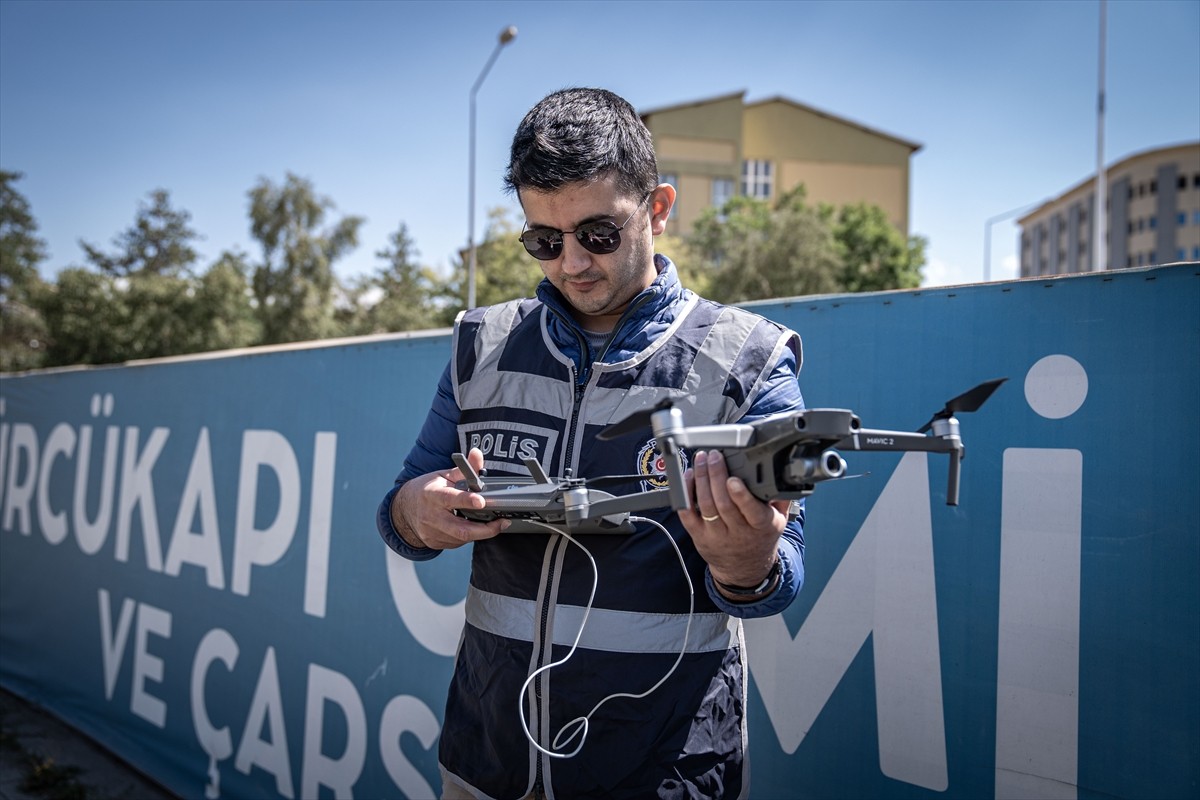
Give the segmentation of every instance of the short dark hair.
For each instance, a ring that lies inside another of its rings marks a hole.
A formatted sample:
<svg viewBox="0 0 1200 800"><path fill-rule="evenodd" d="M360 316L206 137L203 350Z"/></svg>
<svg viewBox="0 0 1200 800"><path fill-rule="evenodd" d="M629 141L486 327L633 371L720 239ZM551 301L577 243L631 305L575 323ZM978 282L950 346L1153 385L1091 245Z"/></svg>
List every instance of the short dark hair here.
<svg viewBox="0 0 1200 800"><path fill-rule="evenodd" d="M644 197L658 185L658 170L651 134L634 109L626 100L608 90L589 88L571 88L554 92L543 99L526 114L513 137L509 166L504 179L506 191L514 192L527 188L553 192L567 184L598 179L610 174L616 176L618 188L632 196Z"/></svg>

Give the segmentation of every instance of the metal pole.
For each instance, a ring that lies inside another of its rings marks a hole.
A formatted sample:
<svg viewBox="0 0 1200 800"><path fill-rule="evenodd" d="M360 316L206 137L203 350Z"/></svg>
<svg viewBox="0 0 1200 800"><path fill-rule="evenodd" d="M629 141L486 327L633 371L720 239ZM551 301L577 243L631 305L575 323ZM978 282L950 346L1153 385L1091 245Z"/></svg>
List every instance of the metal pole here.
<svg viewBox="0 0 1200 800"><path fill-rule="evenodd" d="M1093 252L1092 271L1102 271L1106 269L1106 235L1107 219L1106 196L1106 173L1104 159L1105 76L1106 50L1106 0L1100 0L1099 31L1099 54L1097 120L1097 141L1095 199L1093 226L1095 233Z"/></svg>
<svg viewBox="0 0 1200 800"><path fill-rule="evenodd" d="M500 33L497 44L471 89L469 97L469 170L468 251L469 249L467 308L476 308L476 247L474 239L475 219L475 208L476 96L479 89L503 47L517 36L516 26L509 26Z"/></svg>
<svg viewBox="0 0 1200 800"><path fill-rule="evenodd" d="M1042 204L1044 201L1039 202L1018 207L989 218L985 223L985 243L984 266L984 282L989 282L991 279L990 275L991 245L991 229L993 224L997 222L1017 215Z"/></svg>
<svg viewBox="0 0 1200 800"><path fill-rule="evenodd" d="M989 219L985 225L985 246L984 271L983 278L984 282L990 282L991 235L992 219Z"/></svg>

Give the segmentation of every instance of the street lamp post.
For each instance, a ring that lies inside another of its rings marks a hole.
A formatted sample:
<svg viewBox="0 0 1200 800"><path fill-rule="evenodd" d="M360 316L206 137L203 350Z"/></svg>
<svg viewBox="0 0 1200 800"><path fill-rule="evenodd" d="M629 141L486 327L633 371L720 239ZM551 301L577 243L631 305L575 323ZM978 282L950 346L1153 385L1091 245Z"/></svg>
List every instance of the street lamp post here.
<svg viewBox="0 0 1200 800"><path fill-rule="evenodd" d="M1104 160L1105 92L1107 8L1106 0L1100 0L1099 36L1097 122L1097 145L1095 191L1095 203L1093 211L1093 224L1095 239L1093 246L1092 271L1104 271L1106 267L1106 229L1108 213L1106 203L1107 196L1106 175Z"/></svg>
<svg viewBox="0 0 1200 800"><path fill-rule="evenodd" d="M990 282L991 278L991 228L995 223L1018 215L1039 205L1045 201L1039 201L1038 203L1028 204L991 217L985 221L984 242L984 282Z"/></svg>
<svg viewBox="0 0 1200 800"><path fill-rule="evenodd" d="M516 37L518 29L514 26L508 26L500 33L495 47L470 91L469 132L469 182L468 245L469 255L467 308L476 307L476 248L474 239L475 217L475 167L476 95L502 48Z"/></svg>

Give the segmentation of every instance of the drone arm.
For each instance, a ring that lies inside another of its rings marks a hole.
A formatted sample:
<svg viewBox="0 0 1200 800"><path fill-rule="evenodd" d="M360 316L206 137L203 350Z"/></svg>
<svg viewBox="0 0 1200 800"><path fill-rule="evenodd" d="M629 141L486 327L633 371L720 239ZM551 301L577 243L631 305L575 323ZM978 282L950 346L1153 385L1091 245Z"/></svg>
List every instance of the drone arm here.
<svg viewBox="0 0 1200 800"><path fill-rule="evenodd" d="M957 419L950 417L938 420L933 425L933 435L893 431L862 429L834 445L839 449L850 449L864 451L920 451L949 454L950 458L947 482L947 505L958 506L961 463L964 450L958 431Z"/></svg>
<svg viewBox="0 0 1200 800"><path fill-rule="evenodd" d="M663 488L651 491L609 498L588 504L586 514L587 518L592 519L617 514L667 507L672 505L670 489Z"/></svg>
<svg viewBox="0 0 1200 800"><path fill-rule="evenodd" d="M678 445L695 449L711 449L742 448L750 445L754 438L755 430L751 425L737 423L691 427L680 430L671 437Z"/></svg>
<svg viewBox="0 0 1200 800"><path fill-rule="evenodd" d="M873 451L904 451L949 452L957 447L950 437L930 436L918 433L886 430L861 429L837 442L834 447L840 450Z"/></svg>

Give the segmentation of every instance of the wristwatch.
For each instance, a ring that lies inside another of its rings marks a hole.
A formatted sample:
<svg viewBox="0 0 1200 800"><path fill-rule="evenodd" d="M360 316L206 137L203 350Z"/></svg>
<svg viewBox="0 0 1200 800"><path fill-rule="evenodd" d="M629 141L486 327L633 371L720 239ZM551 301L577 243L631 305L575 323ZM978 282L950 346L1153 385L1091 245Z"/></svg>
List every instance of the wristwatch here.
<svg viewBox="0 0 1200 800"><path fill-rule="evenodd" d="M746 587L727 584L713 579L715 584L726 593L739 597L747 597L759 595L765 593L782 574L781 559L777 556L768 574L761 583L754 587Z"/></svg>

